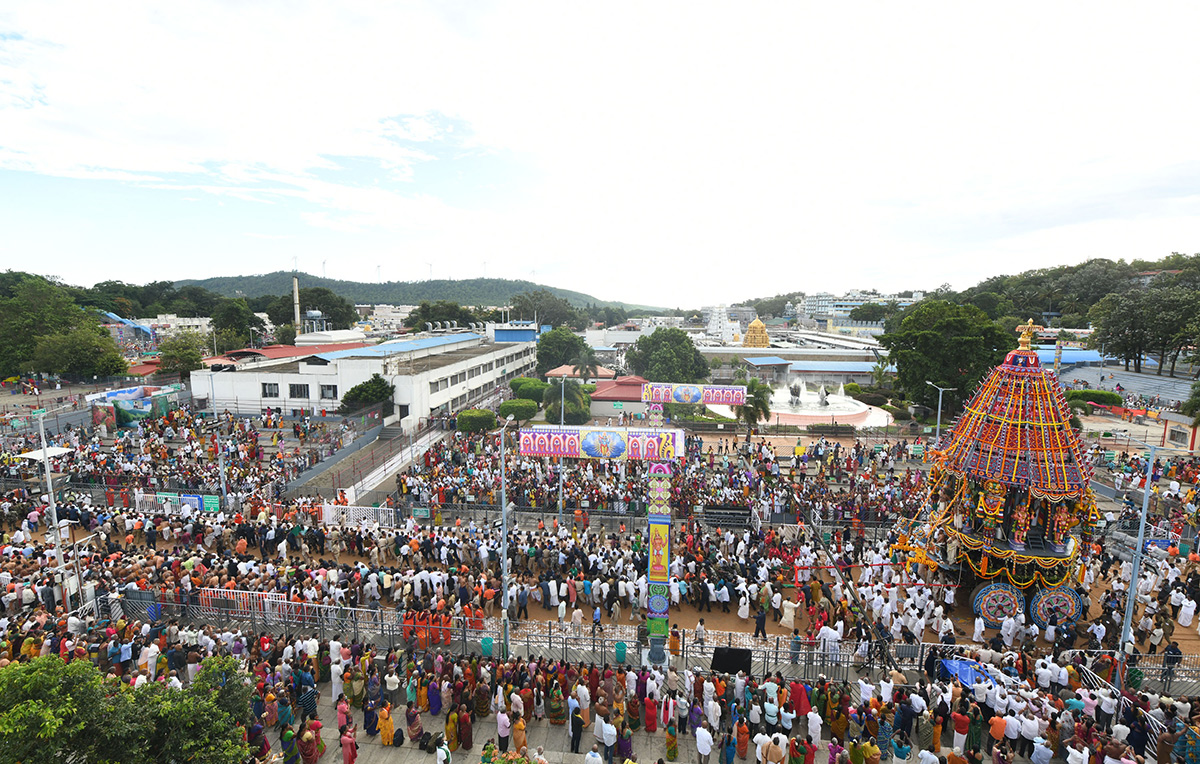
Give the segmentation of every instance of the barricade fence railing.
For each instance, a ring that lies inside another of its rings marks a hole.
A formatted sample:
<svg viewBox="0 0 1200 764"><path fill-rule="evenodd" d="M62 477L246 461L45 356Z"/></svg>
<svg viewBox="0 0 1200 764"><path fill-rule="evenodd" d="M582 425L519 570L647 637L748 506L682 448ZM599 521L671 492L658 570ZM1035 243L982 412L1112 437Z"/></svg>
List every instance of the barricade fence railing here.
<svg viewBox="0 0 1200 764"><path fill-rule="evenodd" d="M1157 690L1168 693L1175 687L1186 684L1200 684L1200 655L1194 654L1177 655L1173 658L1161 652L1152 655L1145 652L1140 652L1127 658L1126 683L1133 690ZM1076 656L1083 656L1085 667L1091 666L1097 657L1104 656L1112 656L1112 651L1078 650L1068 650L1061 653L1060 661L1074 661ZM1111 683L1097 676L1099 680L1111 686Z"/></svg>
<svg viewBox="0 0 1200 764"><path fill-rule="evenodd" d="M321 521L324 525L352 526L377 524L382 528L402 527L410 516L422 524L451 525L461 520L465 523L475 522L481 526L500 521L502 513L499 505L483 504L459 504L453 503L395 506L342 505L327 502L322 505ZM607 525L646 517L646 504L641 502L611 503L607 509L563 508L563 524L586 520L589 524L602 522ZM549 526L558 515L557 506L535 507L510 505L510 521L521 527L536 526L538 520Z"/></svg>
<svg viewBox="0 0 1200 764"><path fill-rule="evenodd" d="M438 624L426 628L404 622L404 613L380 602L370 608L291 601L282 593L219 589L201 589L183 594L178 600L150 591L134 590L98 594L77 611L83 616L94 615L99 621L120 619L159 623L174 621L253 635L264 631L289 637L314 635L322 641L337 637L372 644L385 650L410 645L416 650L439 649L459 655L502 655L504 650L503 620L493 615L478 619L452 615L449 627ZM750 672L758 676L779 672L782 676L814 679L821 675L833 680L850 682L867 663L866 652L850 641L825 646L801 644L781 635L757 641L744 632L709 632L699 641L692 629L679 629L678 638L666 641L667 658L679 667L711 669L715 652L721 648L741 649L750 657ZM609 624L599 627L535 620L509 621L509 651L514 655L603 663L642 662L642 651L649 647L645 628L637 624Z"/></svg>

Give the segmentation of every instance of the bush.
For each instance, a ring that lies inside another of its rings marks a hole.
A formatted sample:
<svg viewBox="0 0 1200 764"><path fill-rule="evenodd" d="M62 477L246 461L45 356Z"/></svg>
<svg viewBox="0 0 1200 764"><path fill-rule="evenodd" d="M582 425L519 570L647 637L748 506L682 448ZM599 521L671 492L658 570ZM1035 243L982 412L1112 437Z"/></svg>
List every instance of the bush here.
<svg viewBox="0 0 1200 764"><path fill-rule="evenodd" d="M519 389L525 384L532 381L538 381L532 378L522 377L518 377L509 381L510 390L516 395L519 393Z"/></svg>
<svg viewBox="0 0 1200 764"><path fill-rule="evenodd" d="M1089 416L1094 413L1094 407L1092 403L1081 399L1076 399L1068 401L1068 408L1074 413L1082 413Z"/></svg>
<svg viewBox="0 0 1200 764"><path fill-rule="evenodd" d="M1073 390L1067 391L1065 397L1068 402L1079 400L1106 405L1121 406L1125 403L1122 397L1118 392L1086 389L1084 390Z"/></svg>
<svg viewBox="0 0 1200 764"><path fill-rule="evenodd" d="M467 409L457 414L457 431L470 433L487 431L496 428L496 414L490 410L478 409Z"/></svg>
<svg viewBox="0 0 1200 764"><path fill-rule="evenodd" d="M867 405L874 406L882 406L887 403L888 400L886 396L876 393L860 393L851 397Z"/></svg>
<svg viewBox="0 0 1200 764"><path fill-rule="evenodd" d="M388 382L380 375L376 373L369 379L351 388L343 394L338 413L347 415L381 402L384 416L390 416L393 411L393 405L394 385Z"/></svg>
<svg viewBox="0 0 1200 764"><path fill-rule="evenodd" d="M910 421L912 418L908 411L899 407L885 404L880 407L892 415L895 421Z"/></svg>
<svg viewBox="0 0 1200 764"><path fill-rule="evenodd" d="M844 393L848 396L853 396L862 392L861 386L857 383L852 383L844 384Z"/></svg>
<svg viewBox="0 0 1200 764"><path fill-rule="evenodd" d="M853 435L856 430L855 425L845 424L832 423L828 424L810 424L805 427L807 433L815 435L821 434L838 436L843 435Z"/></svg>
<svg viewBox="0 0 1200 764"><path fill-rule="evenodd" d="M538 409L536 402L522 398L518 398L503 402L499 407L499 414L501 418L505 418L511 414L516 421L526 421L533 418L536 414Z"/></svg>
<svg viewBox="0 0 1200 764"><path fill-rule="evenodd" d="M549 387L547 383L536 380L530 379L520 386L515 392L516 397L533 401L536 405L541 403L545 392Z"/></svg>
<svg viewBox="0 0 1200 764"><path fill-rule="evenodd" d="M591 383L583 384L580 386L583 393L589 396L594 393L596 389L596 385Z"/></svg>
<svg viewBox="0 0 1200 764"><path fill-rule="evenodd" d="M590 406L582 408L576 405L568 404L565 412L562 417L562 421L564 425L572 425L576 426L585 424L591 420ZM552 424L557 424L560 418L559 409L559 403L556 401L546 407L546 422Z"/></svg>

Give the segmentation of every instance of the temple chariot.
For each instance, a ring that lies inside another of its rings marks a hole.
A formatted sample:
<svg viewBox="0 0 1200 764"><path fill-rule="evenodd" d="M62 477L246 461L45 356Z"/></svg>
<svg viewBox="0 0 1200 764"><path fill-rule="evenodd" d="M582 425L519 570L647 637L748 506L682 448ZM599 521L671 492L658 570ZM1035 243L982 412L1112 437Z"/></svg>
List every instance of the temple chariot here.
<svg viewBox="0 0 1200 764"><path fill-rule="evenodd" d="M960 591L972 592L971 606L994 629L1007 616L1023 612L1042 627L1072 625L1084 612L1082 596L1075 589L1082 551L1096 527L1098 512L1089 484L1093 473L1070 421L1072 415L1055 372L1042 367L1030 344L1037 328L1031 321L1021 328L1020 344L980 384L953 425L926 457L932 460L926 514L913 521L894 550L901 557L940 572L943 578L957 581Z"/></svg>

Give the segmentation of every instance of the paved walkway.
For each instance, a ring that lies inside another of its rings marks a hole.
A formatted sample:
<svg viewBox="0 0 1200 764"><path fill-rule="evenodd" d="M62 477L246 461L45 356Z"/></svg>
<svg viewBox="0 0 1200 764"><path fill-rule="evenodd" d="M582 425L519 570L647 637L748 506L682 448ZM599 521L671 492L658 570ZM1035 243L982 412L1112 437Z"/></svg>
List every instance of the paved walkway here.
<svg viewBox="0 0 1200 764"><path fill-rule="evenodd" d="M1080 367L1062 372L1062 378L1065 385L1076 379L1087 380L1090 385L1102 387L1112 391L1118 383L1126 390L1132 393L1150 396L1159 395L1171 401L1188 399L1193 380L1189 377L1186 367L1181 365L1176 368L1176 377L1160 376L1153 372L1139 374L1124 371L1122 366L1109 365L1103 369L1103 381L1100 380L1102 370L1098 367Z"/></svg>
<svg viewBox="0 0 1200 764"><path fill-rule="evenodd" d="M594 722L584 730L579 754L569 753L570 743L566 725L552 725L546 720L528 722L527 735L530 756L542 745L548 764L582 764L586 753L594 742ZM357 709L353 711L354 723L358 725L359 764L378 764L384 762L403 764L436 764L436 756L420 750L405 737L403 746L383 747L379 736L368 736L363 727L363 713ZM327 750L320 762L331 764L341 761L341 751L337 742L337 717L328 683L320 686L322 693L318 708ZM495 715L490 715L474 724L472 749L468 751L461 749L453 753L453 764L474 764L480 761L484 744L490 739L496 739ZM640 730L633 733L633 751L640 764L652 764L665 756L665 735L661 726L655 734ZM693 762L697 760L694 737L680 736L678 761ZM444 731L445 715L436 718L427 713L421 716L425 731L435 735ZM404 708L402 703L396 714L396 738L399 739L405 727ZM279 751L278 732L267 733L274 753Z"/></svg>

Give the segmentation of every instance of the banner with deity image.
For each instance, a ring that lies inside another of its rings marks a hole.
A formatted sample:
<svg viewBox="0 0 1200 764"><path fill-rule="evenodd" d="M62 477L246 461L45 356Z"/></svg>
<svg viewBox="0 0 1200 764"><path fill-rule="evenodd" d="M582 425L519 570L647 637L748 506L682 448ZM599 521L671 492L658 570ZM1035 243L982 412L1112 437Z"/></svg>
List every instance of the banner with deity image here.
<svg viewBox="0 0 1200 764"><path fill-rule="evenodd" d="M747 387L740 385L675 384L673 383L646 383L642 389L642 401L648 403L670 403L739 406L745 404Z"/></svg>
<svg viewBox="0 0 1200 764"><path fill-rule="evenodd" d="M681 458L685 455L684 431L676 429L630 429L595 427L534 426L520 430L518 437L518 450L521 455L591 459L623 459L661 461Z"/></svg>

